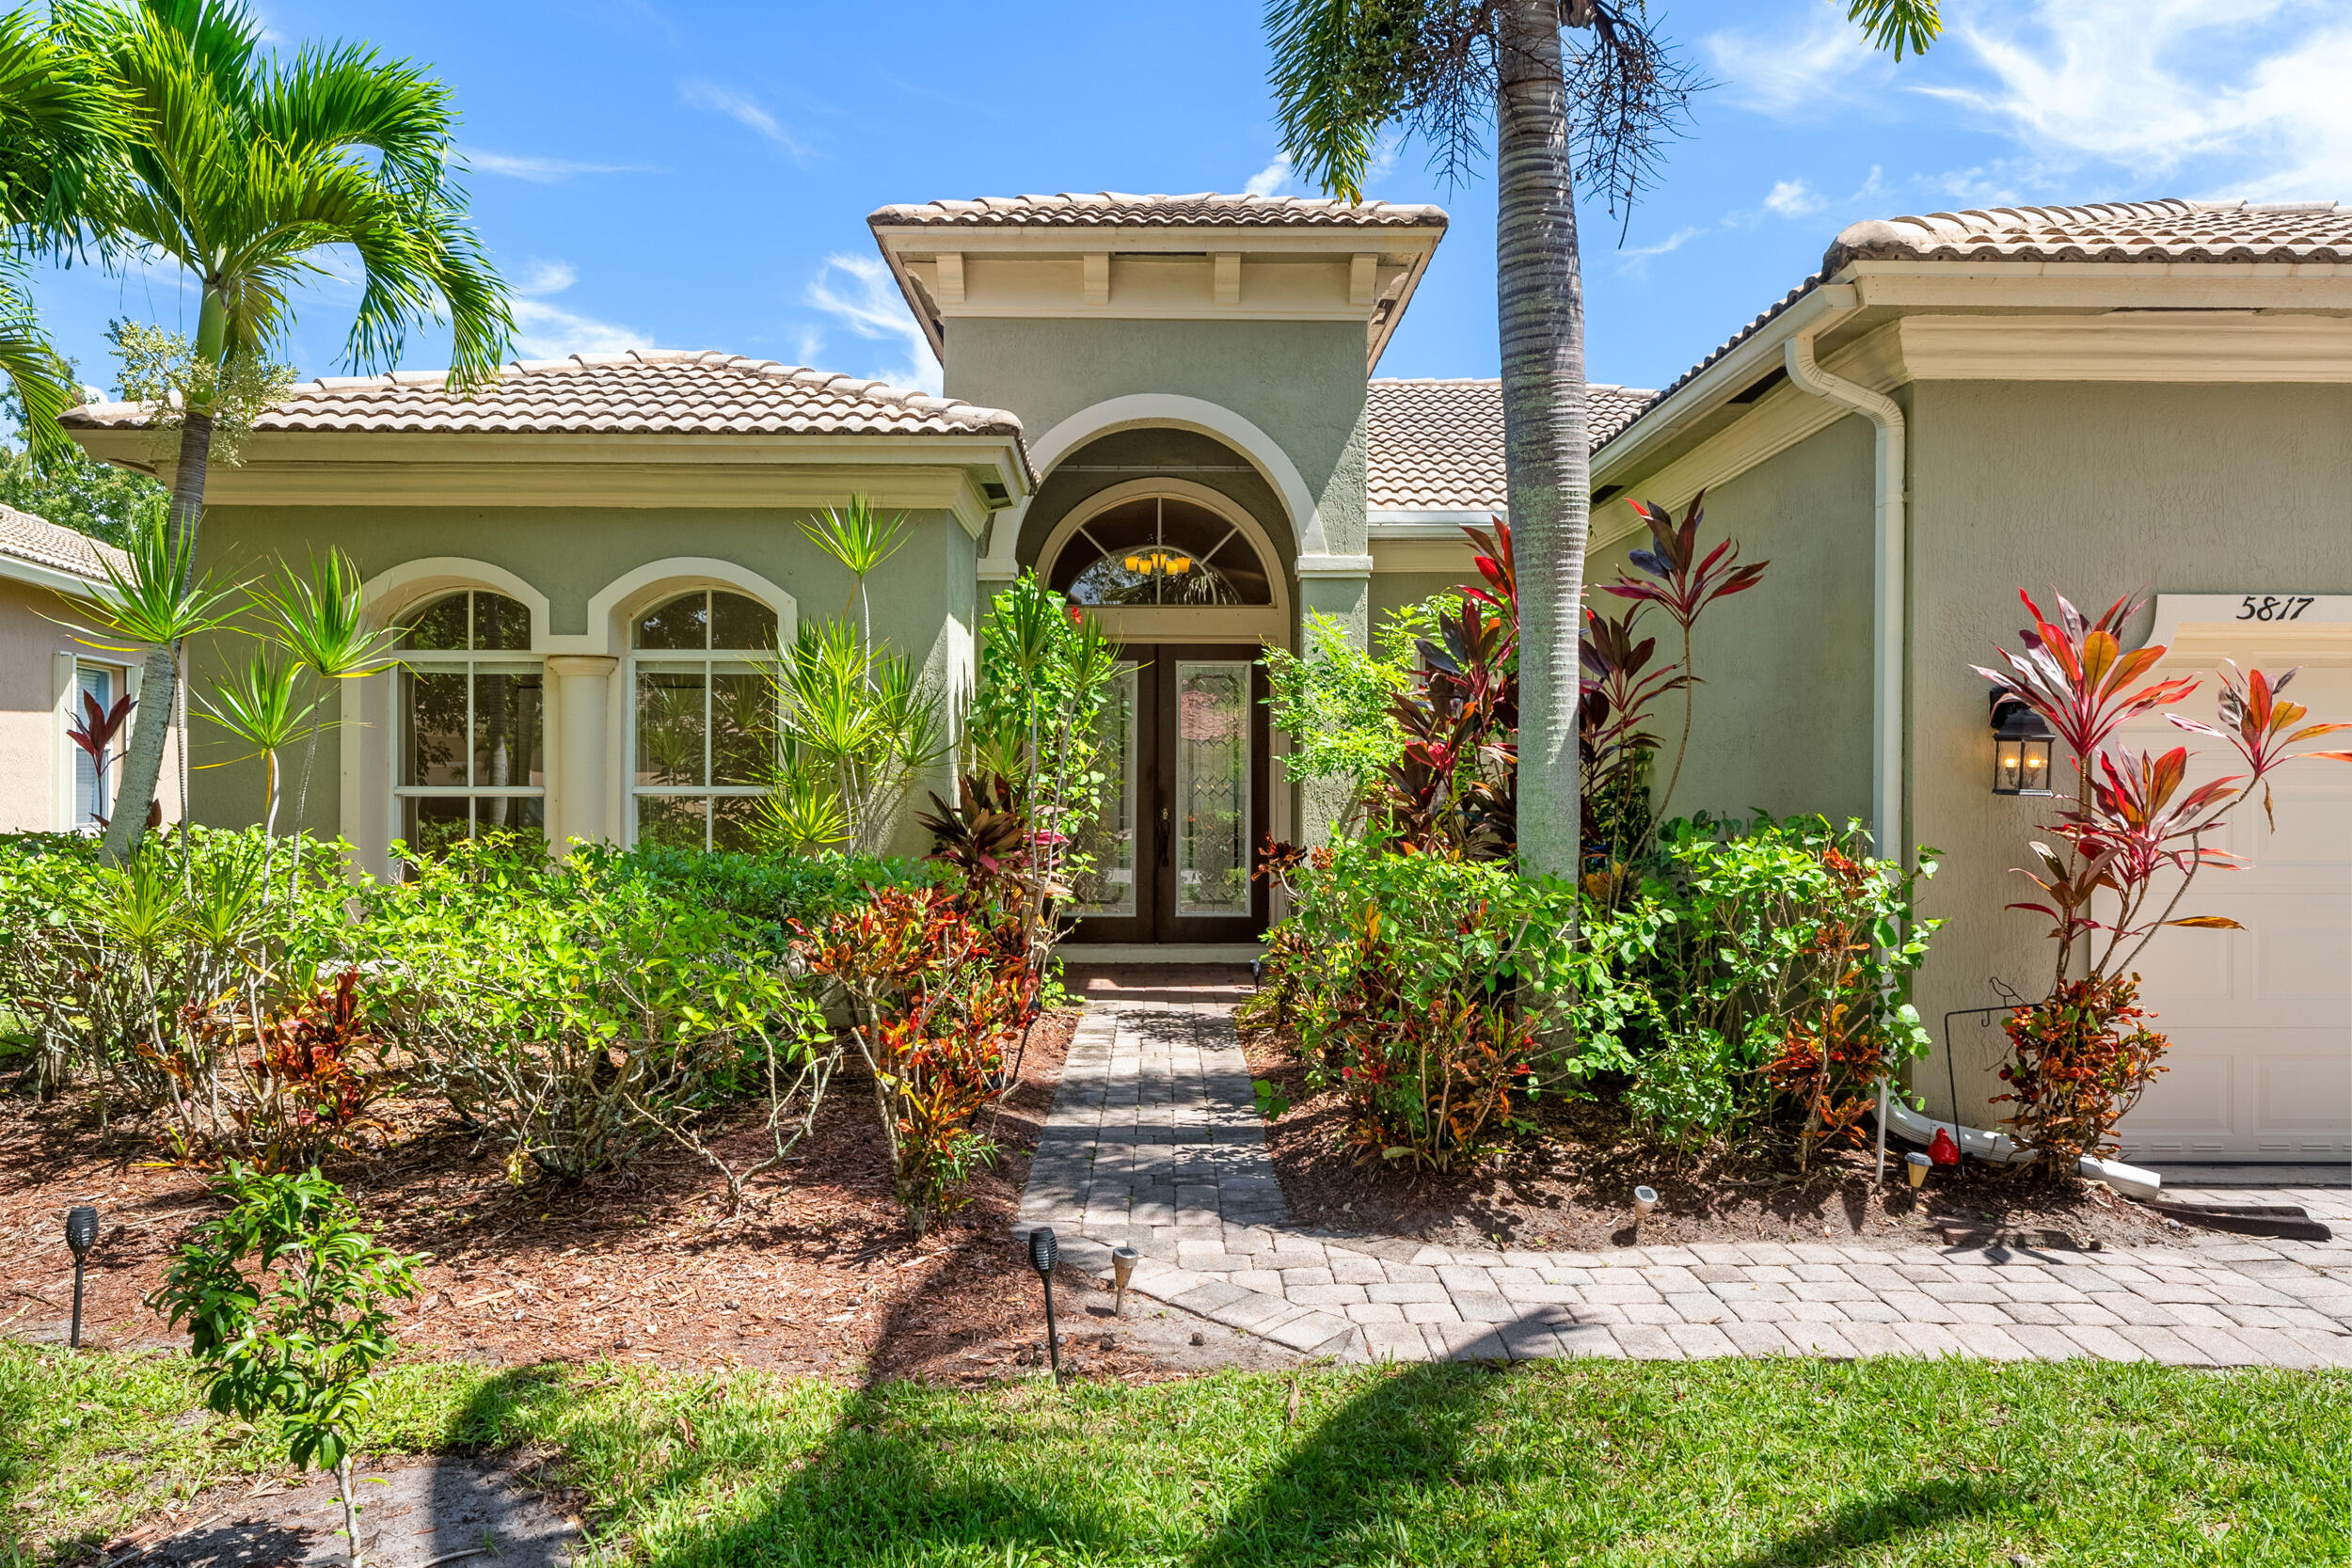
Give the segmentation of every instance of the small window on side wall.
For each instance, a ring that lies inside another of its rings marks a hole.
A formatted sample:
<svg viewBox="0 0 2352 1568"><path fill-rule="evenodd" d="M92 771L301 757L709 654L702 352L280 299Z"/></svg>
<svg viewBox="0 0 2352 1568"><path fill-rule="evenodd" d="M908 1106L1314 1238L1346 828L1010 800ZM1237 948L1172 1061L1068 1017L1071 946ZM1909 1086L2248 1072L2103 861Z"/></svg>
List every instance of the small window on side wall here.
<svg viewBox="0 0 2352 1568"><path fill-rule="evenodd" d="M699 589L664 601L638 617L632 627L633 666L632 808L636 842L698 849L748 849L755 847L754 826L772 775L776 742L771 661L777 646L779 618L773 610L743 594Z"/></svg>
<svg viewBox="0 0 2352 1568"><path fill-rule="evenodd" d="M399 807L400 835L413 852L436 855L459 841L497 831L545 838L546 745L544 661L530 651L530 612L518 600L485 590L465 590L437 599L405 616L401 641L394 796Z"/></svg>

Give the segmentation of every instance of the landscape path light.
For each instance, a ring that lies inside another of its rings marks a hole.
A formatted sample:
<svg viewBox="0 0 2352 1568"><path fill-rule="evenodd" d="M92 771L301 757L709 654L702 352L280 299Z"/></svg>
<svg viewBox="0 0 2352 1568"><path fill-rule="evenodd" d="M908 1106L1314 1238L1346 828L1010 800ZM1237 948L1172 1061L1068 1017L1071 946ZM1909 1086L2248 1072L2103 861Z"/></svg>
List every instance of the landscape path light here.
<svg viewBox="0 0 2352 1568"><path fill-rule="evenodd" d="M74 1259L73 1293L69 1344L70 1348L79 1348L84 1295L84 1270L87 1258L98 1239L99 1214L93 1206L78 1206L70 1210L65 1222L65 1236Z"/></svg>
<svg viewBox="0 0 2352 1568"><path fill-rule="evenodd" d="M1140 1254L1134 1247L1123 1245L1114 1249L1112 1254L1115 1291L1114 1316L1123 1318L1123 1305L1124 1295Z"/></svg>
<svg viewBox="0 0 2352 1568"><path fill-rule="evenodd" d="M1923 1188L1932 1163L1928 1155L1913 1151L1906 1156L1906 1164L1909 1184L1914 1188Z"/></svg>
<svg viewBox="0 0 2352 1568"><path fill-rule="evenodd" d="M1054 1380L1059 1386L1058 1341L1055 1317L1052 1275L1058 1259L1057 1241L1051 1227L1041 1227L1031 1232L1027 1242L1030 1265L1038 1273L1043 1285L1048 1347Z"/></svg>
<svg viewBox="0 0 2352 1568"><path fill-rule="evenodd" d="M1658 1195L1650 1186L1637 1185L1633 1192L1635 1212L1634 1227L1637 1237L1644 1221L1657 1206Z"/></svg>

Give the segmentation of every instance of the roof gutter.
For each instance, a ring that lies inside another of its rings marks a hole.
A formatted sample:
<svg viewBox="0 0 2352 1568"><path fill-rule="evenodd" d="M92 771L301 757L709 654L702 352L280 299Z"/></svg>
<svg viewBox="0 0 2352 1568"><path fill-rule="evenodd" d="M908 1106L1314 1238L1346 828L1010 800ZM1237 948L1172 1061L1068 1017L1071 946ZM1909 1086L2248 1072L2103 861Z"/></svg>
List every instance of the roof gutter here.
<svg viewBox="0 0 2352 1568"><path fill-rule="evenodd" d="M1875 853L1900 861L1908 855L1903 840L1904 674L1906 589L1906 425L1901 407L1890 397L1821 370L1815 358L1816 339L1863 308L1856 291L1848 285L1829 285L1816 292L1825 306L1808 316L1784 342L1783 356L1788 378L1801 390L1854 410L1871 420L1875 432L1874 493L1872 816Z"/></svg>

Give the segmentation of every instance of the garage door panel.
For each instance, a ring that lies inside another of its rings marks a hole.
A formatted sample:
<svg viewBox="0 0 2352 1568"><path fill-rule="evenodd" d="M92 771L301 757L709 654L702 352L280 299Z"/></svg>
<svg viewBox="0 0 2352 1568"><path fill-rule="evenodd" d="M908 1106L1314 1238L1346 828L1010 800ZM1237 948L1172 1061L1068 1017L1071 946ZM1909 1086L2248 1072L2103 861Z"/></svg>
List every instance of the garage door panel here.
<svg viewBox="0 0 2352 1568"><path fill-rule="evenodd" d="M2151 942L2134 966L2142 976L2141 1002L2171 1043L2163 1073L2119 1129L2126 1158L2300 1161L2352 1156L2352 765L2306 761L2289 765L2272 781L2274 829L2257 796L2239 804L2219 845L2249 863L2238 869L2204 871L2178 913L2221 915L2240 922L2242 931L2167 930ZM2306 665L2288 692L2321 720L2352 719L2352 667L2264 648L2260 636L2233 632L2195 658L2169 658L2158 674L2201 674L2201 688L2181 709L2190 717L2212 720L2217 644L2243 668ZM2245 771L2242 760L2218 740L2189 736L2160 720L2131 724L2121 738L2132 748L2161 752L2185 740L2203 753L2191 764L2192 781Z"/></svg>
<svg viewBox="0 0 2352 1568"><path fill-rule="evenodd" d="M2352 908L2346 908L2331 919L2265 918L2252 933L2256 955L2256 999L2258 1003L2298 1001L2352 1003Z"/></svg>
<svg viewBox="0 0 2352 1568"><path fill-rule="evenodd" d="M2296 1054L2283 1051L2263 1055L2255 1063L2260 1132L2331 1133L2352 1123L2352 1061L2323 1038L2312 1038L2309 1053Z"/></svg>

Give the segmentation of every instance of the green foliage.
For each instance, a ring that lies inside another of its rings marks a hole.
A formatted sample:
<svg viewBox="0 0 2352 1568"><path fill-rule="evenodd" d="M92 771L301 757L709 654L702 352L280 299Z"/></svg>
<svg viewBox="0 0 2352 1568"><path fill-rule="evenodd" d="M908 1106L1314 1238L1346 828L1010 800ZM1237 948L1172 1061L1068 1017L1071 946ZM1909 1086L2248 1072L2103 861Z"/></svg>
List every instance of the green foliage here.
<svg viewBox="0 0 2352 1568"><path fill-rule="evenodd" d="M843 854L801 855L696 850L640 843L619 858L619 863L667 894L733 916L770 952L781 953L789 947L789 923L796 920L812 924L861 905L879 887L923 885L933 874L925 863Z"/></svg>
<svg viewBox="0 0 2352 1568"><path fill-rule="evenodd" d="M1089 873L1107 846L1098 823L1106 782L1104 718L1121 665L1118 651L1091 616L1074 612L1065 599L1026 572L994 597L982 626L978 684L967 725L967 760L970 772L1001 787L1008 814L1028 842L1018 917L1033 977L1041 977L1060 928L1048 911Z"/></svg>
<svg viewBox="0 0 2352 1568"><path fill-rule="evenodd" d="M1289 1110L1293 1102L1272 1081L1263 1079L1256 1079L1251 1082L1257 1111L1263 1119L1269 1121L1278 1119Z"/></svg>
<svg viewBox="0 0 2352 1568"><path fill-rule="evenodd" d="M0 443L0 502L116 546L127 546L138 532L163 516L168 494L153 477L89 458L68 440L44 452ZM0 418L29 435L21 402L11 395L0 397Z"/></svg>
<svg viewBox="0 0 2352 1568"><path fill-rule="evenodd" d="M1442 595L1390 613L1377 632L1378 652L1362 648L1341 621L1311 610L1306 624L1306 656L1270 647L1265 656L1272 722L1292 740L1285 766L1291 783L1338 782L1349 790L1342 827L1359 821L1374 783L1401 757L1406 739L1392 712L1395 699L1410 689L1418 662L1417 644L1453 607L1459 595Z"/></svg>
<svg viewBox="0 0 2352 1568"><path fill-rule="evenodd" d="M790 982L758 926L651 873L649 863L587 845L554 862L533 842L494 837L463 842L416 866L407 881L362 889L360 941L397 996L393 1026L416 1058L413 1080L445 1098L461 1117L504 1147L509 1179L519 1183L530 1164L568 1181L609 1168L759 1081L769 1052L798 1061L823 1037L816 1005Z"/></svg>
<svg viewBox="0 0 2352 1568"><path fill-rule="evenodd" d="M1522 879L1502 863L1397 851L1391 844L1342 842L1306 856L1291 873L1295 911L1277 937L1252 1006L1255 1016L1279 1013L1294 1020L1316 1085L1339 1087L1352 1102L1354 1142L1370 1152L1442 1170L1476 1154L1494 1135L1519 1121L1544 1018L1521 1006L1521 995L1565 994L1577 895L1565 883Z"/></svg>
<svg viewBox="0 0 2352 1568"><path fill-rule="evenodd" d="M907 656L876 651L847 622L804 622L770 671L780 733L780 759L773 787L765 799L761 830L767 840L790 852L811 852L843 843L861 855L879 854L886 846L915 777L946 752L936 692Z"/></svg>
<svg viewBox="0 0 2352 1568"><path fill-rule="evenodd" d="M0 837L0 986L36 1053L35 1077L46 1094L93 1077L113 1096L142 1109L193 1098L203 1114L234 1117L241 1105L218 1101L223 1053L199 1038L192 1021L218 1000L251 986L270 987L280 974L306 988L319 968L349 954L342 846L300 839L275 847L275 854L294 859L291 891L271 895L266 878L273 848L259 831L192 828L152 837L120 866L101 865L94 839L70 834Z"/></svg>
<svg viewBox="0 0 2352 1568"><path fill-rule="evenodd" d="M1881 1076L1927 1052L1928 1037L1909 999L1910 983L1938 923L1915 917L1915 887L1935 868L1931 850L1913 872L1866 856L1860 824L1837 830L1820 817L1758 818L1747 824L1680 818L1661 826L1658 870L1615 911L1588 911L1579 977L1578 1053L1565 1066L1572 1081L1622 1077L1624 1101L1657 1137L1685 1148L1797 1103L1803 1133L1816 1139L1846 1131Z"/></svg>
<svg viewBox="0 0 2352 1568"><path fill-rule="evenodd" d="M227 1212L201 1222L175 1256L151 1304L190 1333L192 1354L203 1366L210 1407L251 1421L266 1413L277 1416L295 1466L340 1466L369 1405L368 1376L396 1350L389 1302L415 1294L414 1268L424 1259L395 1255L359 1230L356 1212L340 1189L315 1171L269 1176L234 1164L215 1180L214 1189L232 1204Z"/></svg>
<svg viewBox="0 0 2352 1568"><path fill-rule="evenodd" d="M266 1415L277 1418L290 1462L299 1469L317 1465L339 1475L351 1568L362 1562L349 1453L372 1402L371 1375L396 1349L389 1303L416 1294L415 1269L425 1259L394 1254L357 1228L357 1215L340 1189L318 1174L265 1175L233 1164L214 1184L233 1207L200 1224L176 1255L150 1305L167 1313L173 1327L186 1322L213 1410L250 1421Z"/></svg>
<svg viewBox="0 0 2352 1568"><path fill-rule="evenodd" d="M189 411L203 413L213 420L208 459L236 467L256 417L289 392L297 375L293 366L274 362L253 347L231 347L223 357L203 355L186 336L127 320L114 322L108 331L120 365L119 387L124 400L150 404L151 452L161 463L177 457L182 431Z"/></svg>

